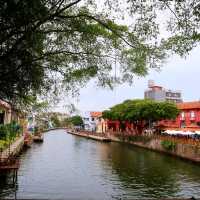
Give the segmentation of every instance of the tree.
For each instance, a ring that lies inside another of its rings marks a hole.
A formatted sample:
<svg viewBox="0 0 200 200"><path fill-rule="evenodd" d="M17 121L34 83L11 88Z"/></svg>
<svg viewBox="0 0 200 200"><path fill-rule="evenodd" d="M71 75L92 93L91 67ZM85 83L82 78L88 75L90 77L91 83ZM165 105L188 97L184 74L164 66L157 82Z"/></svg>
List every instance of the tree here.
<svg viewBox="0 0 200 200"><path fill-rule="evenodd" d="M148 125L150 121L155 122L166 119L175 119L179 112L179 111L175 104L168 102L157 102L150 100L143 100L137 99L135 100L129 100L125 101L122 103L114 106L108 110L104 111L102 115L103 117L104 118L112 120L119 120L121 124L122 123L126 121L133 123L136 128L136 132L137 130L141 133L143 128Z"/></svg>
<svg viewBox="0 0 200 200"><path fill-rule="evenodd" d="M70 122L75 126L83 126L83 121L81 117L82 116L77 115L75 116L73 116L70 118Z"/></svg>
<svg viewBox="0 0 200 200"><path fill-rule="evenodd" d="M193 0L182 0L184 1L176 0L151 0L147 2L145 1L135 0L137 1L127 1L127 11L135 20L134 26L139 38L148 39L152 43L158 44L159 42L161 48L168 53L175 53L181 56L185 56L195 47L199 44L200 38L200 2Z"/></svg>
<svg viewBox="0 0 200 200"><path fill-rule="evenodd" d="M45 81L44 72L44 68L40 66L40 62L34 62L35 56L33 55L40 55L43 50L42 45L44 37L40 34L34 31L34 25L37 21L41 19L41 16L46 16L47 12L41 1L15 1L9 0L1 2L0 9L0 27L1 25L0 34L0 46L1 50L0 55L0 88L0 98L10 100L14 100L18 97L21 99L26 99L27 101L27 96L31 94L35 94L36 90L38 93L41 88L46 85Z"/></svg>
<svg viewBox="0 0 200 200"><path fill-rule="evenodd" d="M61 123L57 115L56 114L51 117L51 121L54 127L60 127Z"/></svg>
<svg viewBox="0 0 200 200"><path fill-rule="evenodd" d="M62 127L71 127L72 124L71 119L72 118L69 117L65 118L61 121Z"/></svg>
<svg viewBox="0 0 200 200"><path fill-rule="evenodd" d="M147 74L148 68L157 67L165 56L159 47L154 46L143 40L138 37L134 30L124 25L116 24L117 16L112 18L109 14L110 10L106 9L102 11L94 8L100 5L94 0L86 1L88 0L57 0L53 1L49 0L36 0L32 1L26 0L4 0L0 5L0 73L0 98L11 101L15 103L19 101L27 102L27 97L44 94L48 94L49 90L56 91L57 86L76 92L78 88L82 86L92 78L97 78L99 85L113 87L113 82L120 81L131 81L135 75L143 76ZM120 63L121 69L121 73L120 77L114 78L112 74L112 64L115 59Z"/></svg>
<svg viewBox="0 0 200 200"><path fill-rule="evenodd" d="M53 94L57 95L57 88L61 87L63 90L75 92L92 78L96 78L99 85L113 87L113 82L118 83L126 81L131 82L135 76L145 76L148 72L148 68L159 68L166 57L173 53L177 53L182 56L189 52L192 48L196 46L200 40L199 25L200 27L200 2L192 0L179 1L177 0L151 0L147 2L138 0L133 1L115 0L105 0L100 2L96 0L36 0L32 1L26 0L3 0L0 5L0 98L6 100L15 102L20 101L28 102L27 98L30 96L43 95L49 97L49 91L53 91ZM112 63L119 62L121 75L114 77ZM119 21L128 14L130 23L126 25L120 25ZM123 9L119 6L123 4Z"/></svg>

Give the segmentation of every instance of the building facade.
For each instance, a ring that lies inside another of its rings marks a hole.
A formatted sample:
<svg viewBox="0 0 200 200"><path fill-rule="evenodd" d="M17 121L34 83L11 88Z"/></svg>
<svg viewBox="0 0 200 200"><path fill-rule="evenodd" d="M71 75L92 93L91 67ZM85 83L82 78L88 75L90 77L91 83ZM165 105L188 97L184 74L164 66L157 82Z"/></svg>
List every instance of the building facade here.
<svg viewBox="0 0 200 200"><path fill-rule="evenodd" d="M84 129L87 131L97 131L97 126L99 122L101 117L102 117L102 112L98 112L94 111L90 112L89 110L89 112L85 112L82 117L84 124Z"/></svg>
<svg viewBox="0 0 200 200"><path fill-rule="evenodd" d="M182 102L182 96L181 91L176 90L178 91L163 88L162 86L155 85L154 81L150 80L148 82L148 89L145 91L144 96L145 99L151 99L157 101L166 101L176 103L178 103Z"/></svg>
<svg viewBox="0 0 200 200"><path fill-rule="evenodd" d="M107 130L107 120L102 118L103 117L100 117L97 122L96 131L98 133L105 133Z"/></svg>
<svg viewBox="0 0 200 200"><path fill-rule="evenodd" d="M200 101L193 101L195 102L190 102L178 103L177 106L180 111L180 112L176 119L174 120L164 120L160 122L159 121L159 125L165 127L165 129L169 129L178 128L178 129L183 128L183 129L186 128L192 130L200 130Z"/></svg>
<svg viewBox="0 0 200 200"><path fill-rule="evenodd" d="M23 129L23 131L25 130L27 125L26 118L26 113L18 110L11 106L11 104L7 102L0 99L0 125L4 125L12 123L10 122L15 122L19 124Z"/></svg>
<svg viewBox="0 0 200 200"><path fill-rule="evenodd" d="M10 104L2 100L0 100L0 124L7 124L11 122L11 112L12 114L11 106Z"/></svg>

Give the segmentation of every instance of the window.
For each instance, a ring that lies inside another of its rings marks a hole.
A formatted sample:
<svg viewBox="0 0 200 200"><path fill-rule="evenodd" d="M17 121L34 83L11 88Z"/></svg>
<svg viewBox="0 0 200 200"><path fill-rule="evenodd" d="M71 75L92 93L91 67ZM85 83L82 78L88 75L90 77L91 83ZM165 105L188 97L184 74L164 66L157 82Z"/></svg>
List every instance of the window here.
<svg viewBox="0 0 200 200"><path fill-rule="evenodd" d="M167 91L166 96L171 97L171 93L169 91L168 93Z"/></svg>
<svg viewBox="0 0 200 200"><path fill-rule="evenodd" d="M195 112L193 111L190 112L190 117L193 118L195 118Z"/></svg>
<svg viewBox="0 0 200 200"><path fill-rule="evenodd" d="M181 112L181 118L184 119L185 117L185 113L183 112Z"/></svg>

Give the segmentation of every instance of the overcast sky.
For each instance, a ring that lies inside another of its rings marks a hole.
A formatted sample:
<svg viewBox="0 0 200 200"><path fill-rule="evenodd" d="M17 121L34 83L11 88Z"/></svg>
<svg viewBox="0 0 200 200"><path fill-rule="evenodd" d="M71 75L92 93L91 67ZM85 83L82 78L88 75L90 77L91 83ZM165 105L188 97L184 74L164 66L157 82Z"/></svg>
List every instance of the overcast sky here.
<svg viewBox="0 0 200 200"><path fill-rule="evenodd" d="M113 91L96 87L91 81L86 88L81 89L79 99L79 101L75 100L75 99L70 101L82 112L87 111L101 111L108 108L117 103L119 103L127 99L142 98L144 97L144 90L147 89L147 83L149 79L154 79L155 83L164 87L168 89L181 90L184 101L194 101L200 99L200 69L199 65L200 56L200 48L196 48L185 58L181 58L178 56L174 56L168 59L168 62L164 64L160 72L152 71L144 78L137 78L132 86L128 86L128 84L125 84L118 87ZM66 109L63 108L63 102L61 102L56 109L57 111L66 112Z"/></svg>

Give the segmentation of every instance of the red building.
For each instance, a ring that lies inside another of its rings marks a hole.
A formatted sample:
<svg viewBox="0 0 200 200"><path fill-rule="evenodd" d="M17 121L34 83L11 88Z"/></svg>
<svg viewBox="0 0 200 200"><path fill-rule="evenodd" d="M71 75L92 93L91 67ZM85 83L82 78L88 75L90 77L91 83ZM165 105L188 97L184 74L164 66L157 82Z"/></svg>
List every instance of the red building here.
<svg viewBox="0 0 200 200"><path fill-rule="evenodd" d="M175 128L179 129L182 128L186 128L192 130L200 130L200 101L195 101L197 102L192 102L178 103L177 106L180 110L180 114L177 116L176 120L164 120L159 123L160 126L162 126L167 129L167 128L171 129Z"/></svg>
<svg viewBox="0 0 200 200"><path fill-rule="evenodd" d="M120 121L114 120L116 121L108 120L107 120L105 121L106 125L106 131L117 132L126 132L126 134L138 134L142 133L143 130L145 126L143 125L146 125L142 122L138 123L136 127L134 124L127 121L121 122L120 124Z"/></svg>

